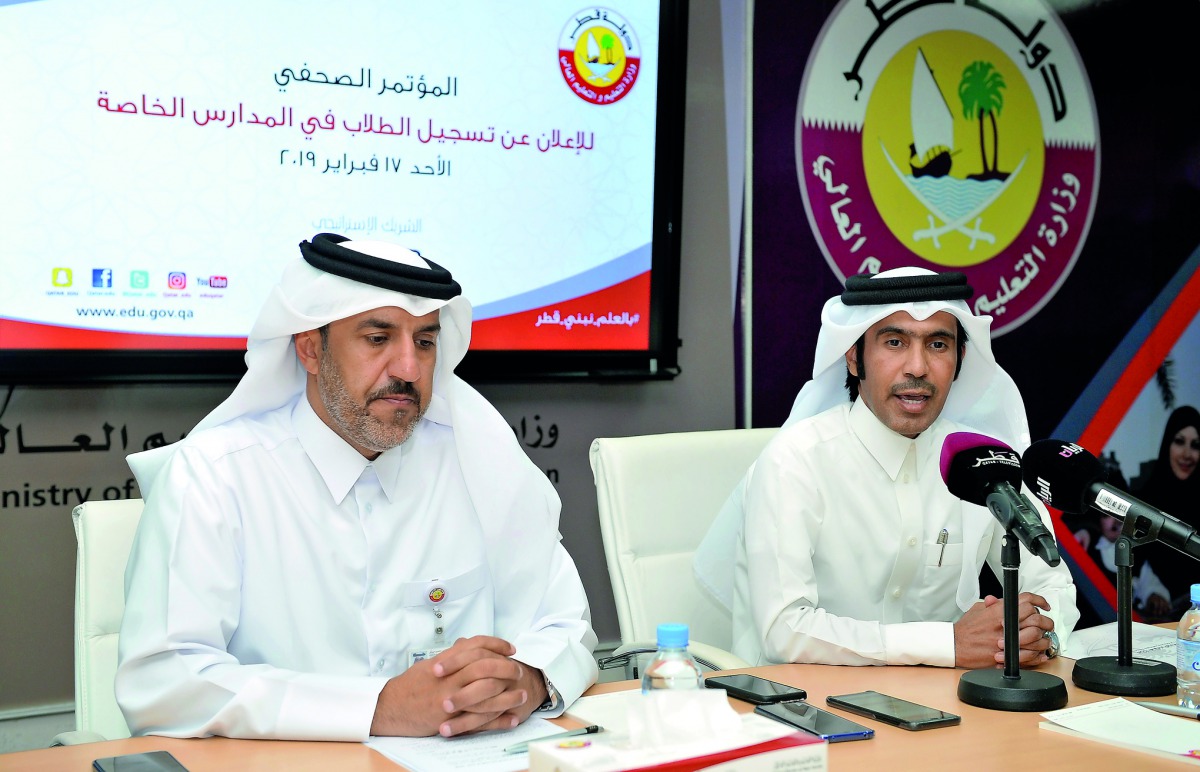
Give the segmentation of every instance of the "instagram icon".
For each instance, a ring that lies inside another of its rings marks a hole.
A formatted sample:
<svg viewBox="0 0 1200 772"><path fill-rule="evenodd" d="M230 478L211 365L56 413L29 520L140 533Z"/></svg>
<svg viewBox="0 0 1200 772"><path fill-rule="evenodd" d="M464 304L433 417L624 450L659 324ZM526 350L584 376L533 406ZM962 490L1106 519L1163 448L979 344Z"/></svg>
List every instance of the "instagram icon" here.
<svg viewBox="0 0 1200 772"><path fill-rule="evenodd" d="M181 290L187 288L187 277L185 272L169 272L167 279L168 288L174 290Z"/></svg>

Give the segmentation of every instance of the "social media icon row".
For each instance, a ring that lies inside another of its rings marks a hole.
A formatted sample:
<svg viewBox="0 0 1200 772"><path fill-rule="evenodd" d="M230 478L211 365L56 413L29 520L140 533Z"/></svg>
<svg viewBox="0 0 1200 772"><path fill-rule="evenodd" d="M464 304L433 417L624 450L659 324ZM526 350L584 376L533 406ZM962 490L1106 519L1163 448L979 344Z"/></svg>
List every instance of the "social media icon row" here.
<svg viewBox="0 0 1200 772"><path fill-rule="evenodd" d="M91 273L91 288L112 289L114 285L114 271L110 268L92 268ZM73 269L64 267L52 268L51 282L54 287L64 288L74 286L75 280ZM129 274L128 286L132 289L151 289L150 272L143 270L132 270ZM167 274L166 289L176 291L185 290L189 284L186 272L172 271ZM227 276L213 275L206 277L197 277L196 282L199 286L217 289L226 289L229 281Z"/></svg>

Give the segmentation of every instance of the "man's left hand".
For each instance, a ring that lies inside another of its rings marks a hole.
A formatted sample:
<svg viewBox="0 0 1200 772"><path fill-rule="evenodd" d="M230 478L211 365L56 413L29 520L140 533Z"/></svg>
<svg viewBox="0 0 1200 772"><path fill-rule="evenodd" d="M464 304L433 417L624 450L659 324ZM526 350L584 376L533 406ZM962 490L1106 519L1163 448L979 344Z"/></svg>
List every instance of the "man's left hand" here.
<svg viewBox="0 0 1200 772"><path fill-rule="evenodd" d="M1041 610L1050 610L1049 604L1043 596L1026 592L1018 596L1018 610L1017 614L1018 630L1019 660L1020 665L1026 667L1041 665L1049 660L1048 650L1052 643L1045 637L1045 633L1054 629L1054 621L1049 617L1042 614ZM998 651L995 656L996 663L1004 664L1004 640L1002 636L998 642Z"/></svg>

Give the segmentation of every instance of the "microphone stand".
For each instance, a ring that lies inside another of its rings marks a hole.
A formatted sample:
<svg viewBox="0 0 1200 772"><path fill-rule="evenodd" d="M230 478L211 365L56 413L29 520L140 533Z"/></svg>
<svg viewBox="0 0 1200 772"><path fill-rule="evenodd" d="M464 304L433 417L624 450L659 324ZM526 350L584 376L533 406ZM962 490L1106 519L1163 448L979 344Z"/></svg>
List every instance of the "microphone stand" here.
<svg viewBox="0 0 1200 772"><path fill-rule="evenodd" d="M1121 534L1116 542L1114 560L1117 570L1117 633L1118 653L1116 657L1096 656L1078 659L1072 673L1073 683L1083 689L1104 694L1139 696L1160 696L1174 694L1176 690L1176 669L1166 663L1145 659L1134 659L1132 655L1132 593L1133 547L1155 539L1147 534L1138 537L1136 517L1125 517Z"/></svg>
<svg viewBox="0 0 1200 772"><path fill-rule="evenodd" d="M1062 679L1053 675L1035 671L1021 672L1019 664L1018 591L1018 571L1020 560L1020 543L1010 527L1006 532L1002 546L1004 649L1004 671L992 668L968 671L961 677L957 693L959 699L967 704L988 709L1015 711L1037 711L1058 709L1066 705L1068 700L1067 690ZM998 495L990 494L988 498L989 509L998 506L1007 508Z"/></svg>

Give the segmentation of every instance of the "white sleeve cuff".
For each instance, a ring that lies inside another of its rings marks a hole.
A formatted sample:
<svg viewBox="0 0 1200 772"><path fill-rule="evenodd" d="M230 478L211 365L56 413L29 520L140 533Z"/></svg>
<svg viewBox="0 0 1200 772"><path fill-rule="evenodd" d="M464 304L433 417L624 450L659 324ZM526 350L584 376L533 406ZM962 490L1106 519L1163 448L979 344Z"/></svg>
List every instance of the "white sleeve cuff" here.
<svg viewBox="0 0 1200 772"><path fill-rule="evenodd" d="M883 625L883 631L885 656L887 665L916 665L921 664L944 667L953 667L955 663L954 639L953 624L948 622L909 622Z"/></svg>

